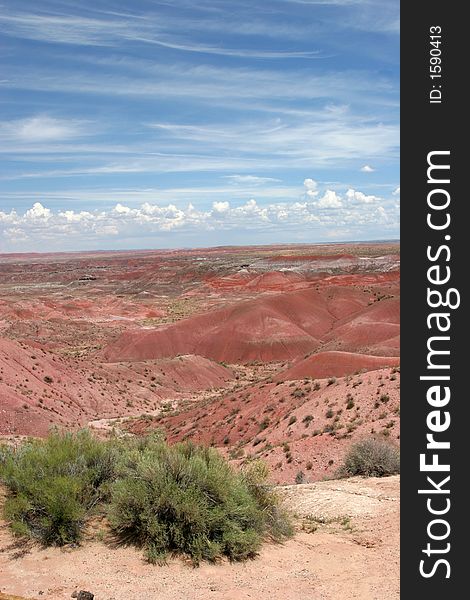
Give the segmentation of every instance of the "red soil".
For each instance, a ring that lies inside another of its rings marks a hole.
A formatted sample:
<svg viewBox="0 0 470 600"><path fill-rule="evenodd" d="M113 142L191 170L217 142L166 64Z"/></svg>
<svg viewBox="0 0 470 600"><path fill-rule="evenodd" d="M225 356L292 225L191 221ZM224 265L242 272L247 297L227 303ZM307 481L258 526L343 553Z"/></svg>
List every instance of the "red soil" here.
<svg viewBox="0 0 470 600"><path fill-rule="evenodd" d="M318 347L320 338L330 329L333 318L328 312L324 299L314 290L310 290L260 298L235 304L226 308L183 320L173 325L153 330L141 330L125 332L117 341L106 348L102 355L105 360L112 362L119 360L139 360L188 353L199 354L220 361L232 363L246 363L254 360L271 361L294 357Z"/></svg>
<svg viewBox="0 0 470 600"><path fill-rule="evenodd" d="M308 377L318 378L337 377L341 377L363 371L369 371L399 365L400 361L399 357L383 357L347 352L330 351L326 352L320 352L298 362L293 366L285 371L281 371L275 378L276 381L296 380Z"/></svg>
<svg viewBox="0 0 470 600"><path fill-rule="evenodd" d="M120 416L137 410L141 413L160 404L161 399L211 388L224 387L233 377L233 371L202 357L187 356L130 366L114 365L110 369L97 364L95 369L75 360L58 357L42 349L0 338L0 393L1 405L0 434L24 434L45 435L52 425L73 426L86 424L91 418Z"/></svg>
<svg viewBox="0 0 470 600"><path fill-rule="evenodd" d="M37 320L46 321L60 319L64 320L77 319L97 319L105 321L117 321L121 319L154 318L164 316L164 311L134 302L125 302L118 298L103 298L98 302L86 298L52 299L45 297L40 297L35 299L22 301L21 305L14 301L0 301L0 318L19 321L30 320Z"/></svg>
<svg viewBox="0 0 470 600"><path fill-rule="evenodd" d="M216 395L192 404L182 406L177 414L167 417L163 415L152 421L133 420L127 425L130 432L139 433L163 427L171 442L189 438L196 442L215 445L240 461L249 456L261 458L270 464L273 481L291 484L299 470L303 470L307 481L314 481L331 474L337 469L346 450L353 441L372 434L386 435L393 440L399 440L399 372L388 368L338 379L333 384L325 379L318 381L318 387L309 378L292 382L272 382L269 378L226 394Z"/></svg>
<svg viewBox="0 0 470 600"><path fill-rule="evenodd" d="M101 356L105 360L111 362L122 360L143 360L189 353L202 355L214 360L232 363L247 363L254 360L266 362L290 359L318 349L321 344L331 342L345 350L360 351L366 343L369 353L396 354L393 338L398 335L398 301L376 299L370 292L352 287L335 286L331 288L311 289L261 297L183 320L173 325L152 329L128 330L104 350Z"/></svg>
<svg viewBox="0 0 470 600"><path fill-rule="evenodd" d="M343 319L337 323L335 329L324 338L325 344L324 349L340 349L355 352L367 353L388 356L397 356L399 349L399 335L400 331L399 318L400 301L398 297L384 298L372 304L359 313Z"/></svg>
<svg viewBox="0 0 470 600"><path fill-rule="evenodd" d="M289 271L271 271L260 275L254 272L242 271L235 274L219 278L215 278L207 281L207 285L211 288L218 290L237 290L244 289L247 291L255 291L259 292L268 291L290 291L310 287L315 282L312 278L300 273Z"/></svg>
<svg viewBox="0 0 470 600"><path fill-rule="evenodd" d="M324 254L308 254L304 255L279 255L272 257L268 259L272 262L279 262L286 261L293 262L316 261L320 261L328 259ZM334 255L330 258L337 261L345 259L351 260L355 260L357 258L351 254L343 254L339 253Z"/></svg>

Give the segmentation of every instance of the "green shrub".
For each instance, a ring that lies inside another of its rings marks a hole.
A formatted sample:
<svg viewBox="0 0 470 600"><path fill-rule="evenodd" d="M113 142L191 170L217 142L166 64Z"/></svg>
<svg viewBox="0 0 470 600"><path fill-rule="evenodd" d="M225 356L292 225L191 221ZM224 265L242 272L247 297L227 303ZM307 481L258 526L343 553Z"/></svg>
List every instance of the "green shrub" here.
<svg viewBox="0 0 470 600"><path fill-rule="evenodd" d="M11 522L13 530L19 533L28 534L48 545L62 545L80 540L82 528L86 517L90 510L109 496L109 481L113 478L117 456L114 448L95 439L86 430L75 434L52 433L45 441L37 440L28 441L18 449L4 448L0 456L0 479L10 491L6 501L4 510L6 518Z"/></svg>
<svg viewBox="0 0 470 600"><path fill-rule="evenodd" d="M302 421L305 425L307 428L314 419L313 415L309 414L302 419Z"/></svg>
<svg viewBox="0 0 470 600"><path fill-rule="evenodd" d="M352 395L348 393L347 396L346 401L347 399L346 408L348 410L349 410L353 408L355 404L354 401L353 397Z"/></svg>
<svg viewBox="0 0 470 600"><path fill-rule="evenodd" d="M269 427L270 423L270 419L267 417L266 416L259 424L259 431L262 431Z"/></svg>
<svg viewBox="0 0 470 600"><path fill-rule="evenodd" d="M0 480L6 485L8 492L4 513L16 534L35 537L47 545L61 545L80 541L86 520L96 509L107 514L110 525L118 536L143 547L150 562L162 562L170 551L189 555L195 565L202 559L213 560L223 555L235 561L254 556L265 538L280 540L292 534L289 518L281 511L277 497L266 481L268 470L262 463L253 462L238 472L213 448L198 447L188 442L169 446L158 434L141 438L100 441L85 430L75 434L54 432L45 440L28 441L18 448L0 447Z"/></svg>
<svg viewBox="0 0 470 600"><path fill-rule="evenodd" d="M345 458L344 463L338 472L338 475L343 476L361 475L379 477L400 473L400 455L399 448L395 445L383 439L375 438L367 438L352 445Z"/></svg>
<svg viewBox="0 0 470 600"><path fill-rule="evenodd" d="M149 562L162 562L169 552L178 552L189 556L196 565L202 560L214 560L223 554L233 560L240 560L255 556L266 534L277 540L289 534L283 522L286 516L279 514L276 498L264 481L268 472L255 464L239 474L214 449L198 447L190 443L180 443L170 447L161 441L151 444L124 465L122 474L112 485L112 497L108 514L111 526L118 534L129 540L133 540L144 548Z"/></svg>

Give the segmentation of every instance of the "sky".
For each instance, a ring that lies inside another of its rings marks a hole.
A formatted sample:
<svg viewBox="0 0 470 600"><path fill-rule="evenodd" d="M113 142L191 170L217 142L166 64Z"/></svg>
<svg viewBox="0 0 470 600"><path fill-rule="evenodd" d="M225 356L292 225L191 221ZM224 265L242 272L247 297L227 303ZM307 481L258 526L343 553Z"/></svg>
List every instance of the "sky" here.
<svg viewBox="0 0 470 600"><path fill-rule="evenodd" d="M399 0L197 0L80 0L0 0L0 252L13 252L198 247L235 244L308 243L399 238Z"/></svg>

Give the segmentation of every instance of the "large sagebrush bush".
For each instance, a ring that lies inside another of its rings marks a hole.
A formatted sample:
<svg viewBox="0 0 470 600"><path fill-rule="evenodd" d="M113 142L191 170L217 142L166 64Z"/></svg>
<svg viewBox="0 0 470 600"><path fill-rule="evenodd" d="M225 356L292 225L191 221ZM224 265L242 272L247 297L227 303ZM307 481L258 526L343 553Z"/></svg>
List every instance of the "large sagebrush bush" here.
<svg viewBox="0 0 470 600"><path fill-rule="evenodd" d="M213 448L200 447L187 442L169 446L160 435L103 441L95 438L86 430L75 434L54 432L45 440L29 441L17 448L0 447L0 479L8 490L4 511L14 531L20 535L29 535L48 545L61 545L80 541L88 517L98 510L107 515L110 526L119 538L143 547L150 562L162 562L169 553L185 554L197 565L201 560L213 560L224 555L233 561L254 557L264 539L280 541L293 533L288 517L281 509L276 495L267 481L268 470L264 464L255 461L240 471L236 470Z"/></svg>
<svg viewBox="0 0 470 600"><path fill-rule="evenodd" d="M157 441L130 455L119 478L112 484L109 520L114 530L126 539L135 541L144 547L148 559L152 562L162 562L171 551L189 556L196 565L201 560L213 560L224 555L233 560L240 560L255 556L266 534L278 540L290 534L288 525L279 525L280 520L286 522L286 517L278 512L277 499L266 484L266 472L255 465L243 473L235 471L215 449L196 446L188 442L168 446L164 441Z"/></svg>

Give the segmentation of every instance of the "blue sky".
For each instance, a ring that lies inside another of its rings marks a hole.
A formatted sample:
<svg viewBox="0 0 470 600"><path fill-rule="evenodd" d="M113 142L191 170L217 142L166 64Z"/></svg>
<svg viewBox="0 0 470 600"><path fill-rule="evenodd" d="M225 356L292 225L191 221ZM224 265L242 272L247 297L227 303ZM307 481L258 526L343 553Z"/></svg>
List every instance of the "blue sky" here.
<svg viewBox="0 0 470 600"><path fill-rule="evenodd" d="M0 74L0 252L148 248L287 242L310 242L398 238L399 230L399 0L201 0L135 1L0 0L0 46L3 62Z"/></svg>

